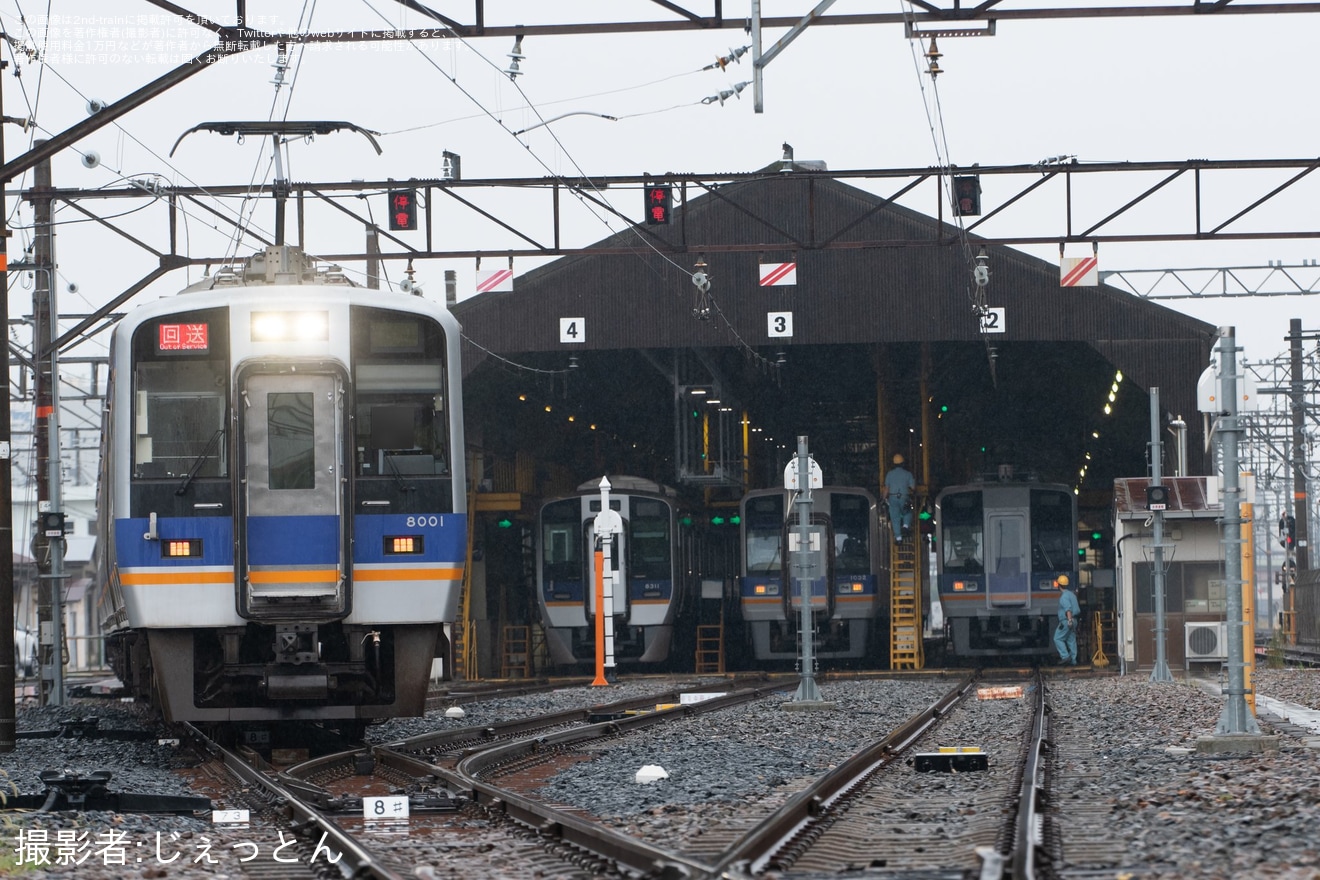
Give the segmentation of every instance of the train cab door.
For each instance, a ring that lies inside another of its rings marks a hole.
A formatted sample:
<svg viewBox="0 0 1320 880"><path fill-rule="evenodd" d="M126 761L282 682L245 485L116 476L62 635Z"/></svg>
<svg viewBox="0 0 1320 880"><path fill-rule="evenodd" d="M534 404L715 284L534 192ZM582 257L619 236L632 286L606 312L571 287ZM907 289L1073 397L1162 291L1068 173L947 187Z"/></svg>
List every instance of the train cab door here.
<svg viewBox="0 0 1320 880"><path fill-rule="evenodd" d="M1028 537L1029 527L1025 510L1009 508L988 513L986 519L988 545L986 573L987 577L987 600L990 608L1005 607L1024 607L1029 604L1030 592L1028 588L1030 577Z"/></svg>
<svg viewBox="0 0 1320 880"><path fill-rule="evenodd" d="M241 614L253 618L305 617L314 619L341 616L348 611L350 596L346 560L351 517L345 516L347 487L343 435L343 382L338 374L313 372L249 373L240 379L240 466L244 477L240 500L241 519L237 557L242 568Z"/></svg>

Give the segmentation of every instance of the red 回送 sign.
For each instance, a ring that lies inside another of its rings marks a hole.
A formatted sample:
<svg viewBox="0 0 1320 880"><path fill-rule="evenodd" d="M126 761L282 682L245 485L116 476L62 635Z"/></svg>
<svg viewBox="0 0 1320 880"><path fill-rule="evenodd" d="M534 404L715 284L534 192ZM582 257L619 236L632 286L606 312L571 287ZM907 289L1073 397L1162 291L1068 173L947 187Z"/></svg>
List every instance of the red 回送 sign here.
<svg viewBox="0 0 1320 880"><path fill-rule="evenodd" d="M203 351L209 350L209 328L207 323L182 323L178 324L161 324L159 328L158 351L182 351L186 350Z"/></svg>

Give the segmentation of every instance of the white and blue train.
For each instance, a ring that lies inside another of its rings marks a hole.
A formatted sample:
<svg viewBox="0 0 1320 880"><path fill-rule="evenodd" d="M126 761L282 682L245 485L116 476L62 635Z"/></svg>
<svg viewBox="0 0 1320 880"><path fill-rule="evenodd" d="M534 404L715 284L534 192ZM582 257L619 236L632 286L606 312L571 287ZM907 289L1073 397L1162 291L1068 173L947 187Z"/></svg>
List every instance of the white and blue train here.
<svg viewBox="0 0 1320 880"><path fill-rule="evenodd" d="M1019 480L1007 476L1003 481L988 481L945 488L937 498L938 593L945 622L947 650L959 658L1038 657L1053 654L1052 635L1057 622L1060 575L1066 575L1077 584L1077 499L1068 486Z"/></svg>
<svg viewBox="0 0 1320 880"><path fill-rule="evenodd" d="M829 487L812 490L813 505L809 525L820 534L819 569L810 586L815 656L822 660L857 662L877 658L888 648L889 590L889 543L882 531L875 497L863 488ZM791 575L791 562L784 551L795 543L799 514L793 501L795 493L780 488L747 492L740 504L742 545L739 597L740 617L756 662L795 661L800 653L801 592Z"/></svg>
<svg viewBox="0 0 1320 880"><path fill-rule="evenodd" d="M138 696L159 703L166 719L207 722L319 720L359 731L370 719L422 714L433 658L448 646L443 627L457 616L467 550L459 327L444 307L417 296L353 286L337 268L320 269L296 247L275 246L180 293L130 311L113 330L100 473L98 554L100 605L112 668Z"/></svg>
<svg viewBox="0 0 1320 880"><path fill-rule="evenodd" d="M616 662L623 667L656 668L671 662L676 622L693 601L684 540L679 523L679 504L674 490L639 477L612 476L609 503L622 519L622 532L611 546L611 566L617 573L618 589L613 598L613 625ZM597 605L594 521L601 510L600 479L581 484L573 494L548 501L539 510L537 537L537 599L551 663L563 669L584 668L595 662Z"/></svg>

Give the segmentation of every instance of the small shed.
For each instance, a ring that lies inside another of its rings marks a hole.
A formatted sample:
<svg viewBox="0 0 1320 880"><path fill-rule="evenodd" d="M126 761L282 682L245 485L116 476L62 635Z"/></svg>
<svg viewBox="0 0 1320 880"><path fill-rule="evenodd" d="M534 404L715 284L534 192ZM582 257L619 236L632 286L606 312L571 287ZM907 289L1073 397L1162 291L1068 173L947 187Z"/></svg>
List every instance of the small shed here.
<svg viewBox="0 0 1320 880"><path fill-rule="evenodd" d="M1186 668L1195 663L1219 663L1227 659L1226 608L1227 602L1221 522L1224 512L1218 476L1166 477L1160 481L1168 490L1167 508L1163 512L1163 551L1165 595L1166 661L1171 668ZM1154 668L1156 653L1156 614L1153 577L1155 557L1153 512L1148 508L1146 491L1152 481L1147 477L1114 480L1114 529L1116 556L1116 621L1121 667L1125 672Z"/></svg>

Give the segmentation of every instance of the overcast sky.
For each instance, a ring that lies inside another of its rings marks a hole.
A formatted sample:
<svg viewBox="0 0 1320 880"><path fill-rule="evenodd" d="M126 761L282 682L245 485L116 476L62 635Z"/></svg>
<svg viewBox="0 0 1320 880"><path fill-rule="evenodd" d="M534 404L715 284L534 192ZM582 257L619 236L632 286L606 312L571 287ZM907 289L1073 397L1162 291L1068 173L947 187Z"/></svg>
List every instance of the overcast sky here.
<svg viewBox="0 0 1320 880"><path fill-rule="evenodd" d="M179 185L239 184L272 178L269 142L193 133L169 156L177 138L193 125L211 120L342 119L381 133L381 156L358 134L342 133L288 146L288 176L298 181L438 177L442 150L460 154L465 179L750 171L777 160L786 141L799 159L823 160L832 169L1019 164L1067 154L1081 162L1315 157L1320 127L1308 96L1316 71L1320 15L1290 15L1000 22L995 36L940 40L942 74L934 83L924 72L926 43L907 40L901 25L814 27L790 46L764 71L764 114L754 114L751 88L722 104L701 102L752 77L750 54L724 71L699 69L751 39L741 31L527 38L516 82L505 75L511 38L313 47L292 53L282 87L275 88L274 48L247 52L201 73L56 157L56 186L109 187L154 176ZM214 37L143 1L0 0L0 23L15 40L44 52L45 66L10 48L3 86L5 116L32 116L47 137L85 117L88 98L111 103L215 42ZM103 227L65 208L57 235L61 312L87 312L151 270L155 259ZM1246 243L1106 245L1099 251L1101 269L1220 267L1315 260L1320 251L1311 240ZM247 1L251 26L285 32L428 26L425 19L388 0ZM1317 330L1316 297L1166 302L1214 324L1234 325L1251 361L1282 353L1289 317ZM648 1L486 0L488 26L559 20L664 20L672 14ZM1317 229L1320 180L1273 200L1249 229ZM161 249L167 246L164 210L146 203L101 200L86 206L101 216L142 208L115 221ZM227 252L229 229L195 208L186 219L179 249L201 255ZM568 205L565 246L583 246L622 228L617 220ZM312 251L361 250L362 227L342 222L308 230ZM418 265L418 278L441 297L443 269L457 269L463 297L472 292L475 266L467 259ZM440 226L438 246L501 247L479 229ZM31 211L9 196L12 261L30 240ZM1142 221L1185 225L1189 197L1157 201ZM839 0L828 14L904 11L907 3ZM802 16L815 0L763 0L764 16ZM232 21L234 2L183 1L183 6L221 21ZM472 0L436 0L431 6L464 22L472 15ZM151 287L144 296L167 295L189 279L179 270ZM641 201L635 192L612 195L619 210L640 220ZM6 161L20 153L28 135L6 126ZM1222 205L1244 205L1270 187L1255 184L1251 196L1219 193ZM263 201L251 216L255 227L273 229L273 210ZM11 315L28 311L22 280L11 292ZM750 0L724 0L725 16L750 14ZM255 208L232 200L213 204L228 216ZM366 201L383 223L384 195ZM81 153L95 150L101 163L84 169ZM709 13L712 0L688 0L689 9ZM1027 250L1055 262L1057 246ZM1128 196L1117 190L1106 195L1117 208ZM1006 2L1008 9L1061 4ZM10 192L32 183L29 176L10 184ZM783 29L763 34L767 49ZM577 114L512 135L565 113ZM1013 233L1009 224L984 231ZM929 212L929 200L910 205Z"/></svg>

